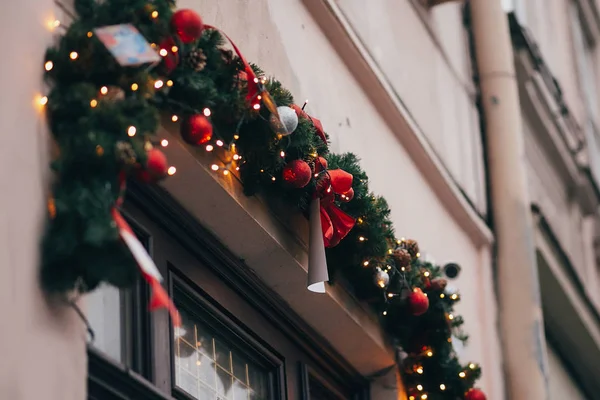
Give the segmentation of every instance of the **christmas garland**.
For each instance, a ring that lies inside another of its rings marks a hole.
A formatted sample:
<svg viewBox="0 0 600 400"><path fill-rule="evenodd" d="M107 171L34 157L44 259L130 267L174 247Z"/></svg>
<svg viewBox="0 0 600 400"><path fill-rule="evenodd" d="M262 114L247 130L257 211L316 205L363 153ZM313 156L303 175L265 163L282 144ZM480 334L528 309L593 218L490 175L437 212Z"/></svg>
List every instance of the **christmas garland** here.
<svg viewBox="0 0 600 400"><path fill-rule="evenodd" d="M43 239L41 275L43 287L49 292L91 291L104 281L122 288L134 282L138 267L146 262L138 252L126 224L118 212L128 178L150 183L175 172L159 148L167 142L154 137L164 117L179 125L183 141L216 154L212 170L224 174L239 174L246 195L262 194L266 199L280 199L299 212L307 213L318 198L331 277L342 279L357 297L367 301L381 316L382 324L402 353L399 361L410 399L485 399L484 393L472 387L481 374L477 364L460 365L453 350L452 339L467 340L460 330L463 320L453 314L453 306L461 297L447 290L440 267L421 259L416 241L396 239L389 216L391 212L385 200L368 191L368 178L354 154L328 154L327 137L319 121L305 112L278 81L264 78L259 67L248 64L234 44L215 28L203 26L200 16L189 10L174 11L174 2L163 0L76 0L74 20L44 56L45 78L50 87L49 95L41 99L59 154L52 165L56 178L49 201L47 231ZM140 267L154 291L153 306L170 305L152 269Z"/></svg>

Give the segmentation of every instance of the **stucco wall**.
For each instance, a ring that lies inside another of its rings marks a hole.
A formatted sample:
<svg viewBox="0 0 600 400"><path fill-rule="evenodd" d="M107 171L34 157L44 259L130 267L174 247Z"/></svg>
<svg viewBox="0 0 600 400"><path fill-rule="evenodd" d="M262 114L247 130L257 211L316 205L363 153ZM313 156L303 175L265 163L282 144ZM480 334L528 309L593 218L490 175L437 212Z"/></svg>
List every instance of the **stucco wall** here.
<svg viewBox="0 0 600 400"><path fill-rule="evenodd" d="M481 384L491 399L503 399L503 386L489 248L477 248L471 241L429 186L398 140L398 133L391 127L387 126L362 89L335 51L335 46L326 39L302 2L294 0L275 0L249 3L241 0L230 0L217 3L207 0L181 0L178 6L192 8L200 12L206 23L220 27L235 41L249 60L257 62L267 73L275 76L287 86L299 101L309 99L308 112L319 118L331 137L333 152L353 151L362 158L362 165L369 175L372 190L386 197L392 208L392 217L399 235L418 239L422 247L439 262L455 261L463 265L463 274L453 285L461 290L463 300L457 309L466 319L465 329L471 333L470 345L461 352L465 360L480 361L485 372ZM377 37L385 53L396 43L423 43L430 40L426 31L419 27L422 22L415 12L404 12L400 8L389 11L395 19L395 26L412 26L416 28ZM402 101L422 99L424 91L432 88L417 85L406 89L402 95ZM403 51L403 58L410 59L415 72L423 52L416 46L407 46ZM438 114L426 114L420 109L420 121L442 118ZM460 13L453 12L448 15L452 24L460 19ZM425 80L427 73L436 74L436 70L424 69L421 79ZM461 129L457 127L452 133L458 135ZM436 108L424 102L423 107ZM417 109L419 105L413 105L410 110ZM471 140L463 137L463 143ZM380 23L374 19L370 24ZM455 46L459 51L463 46Z"/></svg>
<svg viewBox="0 0 600 400"><path fill-rule="evenodd" d="M42 81L43 55L52 35L45 24L53 19L54 3L50 0L29 0L12 3L0 13L0 32L5 39L4 50L5 57L0 64L0 83L3 90L0 105L0 133L2 137L0 172L2 186L0 215L0 302L2 306L3 322L0 329L0 399L16 399L81 400L85 398L86 367L85 344L85 331L81 322L72 310L63 306L49 307L38 286L38 251L40 234L45 213L45 188L47 181L47 138L42 111L33 103L37 95L43 91Z"/></svg>

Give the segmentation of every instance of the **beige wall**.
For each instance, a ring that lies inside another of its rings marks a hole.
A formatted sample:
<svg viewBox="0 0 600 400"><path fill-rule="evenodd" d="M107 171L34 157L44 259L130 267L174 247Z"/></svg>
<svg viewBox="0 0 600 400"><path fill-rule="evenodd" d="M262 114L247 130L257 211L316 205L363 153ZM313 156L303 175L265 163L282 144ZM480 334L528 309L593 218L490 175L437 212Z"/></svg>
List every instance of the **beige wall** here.
<svg viewBox="0 0 600 400"><path fill-rule="evenodd" d="M47 134L43 121L43 114L34 104L34 99L43 90L41 78L44 52L52 37L45 24L53 16L54 4L51 0L30 0L12 4L0 13L0 32L6 40L3 47L6 57L0 64L0 84L3 90L0 105L0 134L2 138L0 169L2 187L0 215L0 302L2 306L3 322L0 328L0 399L26 399L81 400L85 398L86 367L85 346L85 329L73 311L62 306L52 308L46 303L38 286L38 251L40 234L45 211L45 187L48 175L46 150Z"/></svg>
<svg viewBox="0 0 600 400"><path fill-rule="evenodd" d="M550 380L549 385L550 400L588 400L584 394L573 379L563 362L554 349L550 346L548 346L548 356Z"/></svg>

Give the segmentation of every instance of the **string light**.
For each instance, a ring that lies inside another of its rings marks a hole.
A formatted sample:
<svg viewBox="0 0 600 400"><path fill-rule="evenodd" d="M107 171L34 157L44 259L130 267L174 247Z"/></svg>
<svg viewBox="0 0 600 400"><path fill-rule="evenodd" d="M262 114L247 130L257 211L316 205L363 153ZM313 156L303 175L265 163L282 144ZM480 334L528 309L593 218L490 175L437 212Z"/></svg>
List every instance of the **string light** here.
<svg viewBox="0 0 600 400"><path fill-rule="evenodd" d="M53 66L53 62L51 61L47 61L45 64L45 70L48 71L52 70Z"/></svg>
<svg viewBox="0 0 600 400"><path fill-rule="evenodd" d="M261 169L260 172L263 173L264 173L264 169Z"/></svg>
<svg viewBox="0 0 600 400"><path fill-rule="evenodd" d="M233 140L238 140L239 139L239 135L235 134L234 134L233 138L235 139Z"/></svg>
<svg viewBox="0 0 600 400"><path fill-rule="evenodd" d="M254 104L253 108L256 110L259 110L260 108L260 104Z"/></svg>
<svg viewBox="0 0 600 400"><path fill-rule="evenodd" d="M285 153L286 152L282 151L281 150L280 155L283 159L285 157Z"/></svg>
<svg viewBox="0 0 600 400"><path fill-rule="evenodd" d="M162 80L158 80L154 83L154 86L156 89L160 89L163 85L164 84Z"/></svg>
<svg viewBox="0 0 600 400"><path fill-rule="evenodd" d="M461 378L465 378L466 377L466 373L463 371L462 370L459 374L460 379Z"/></svg>
<svg viewBox="0 0 600 400"><path fill-rule="evenodd" d="M204 116L208 117L211 116L211 110L208 108L204 108L203 111Z"/></svg>
<svg viewBox="0 0 600 400"><path fill-rule="evenodd" d="M239 171L240 167L236 167L236 169L235 167L236 171Z"/></svg>
<svg viewBox="0 0 600 400"><path fill-rule="evenodd" d="M420 253L418 251L416 254L417 259L418 258L420 257Z"/></svg>
<svg viewBox="0 0 600 400"><path fill-rule="evenodd" d="M167 56L168 52L167 50L163 48L162 50L161 48L159 52L160 56L165 57Z"/></svg>
<svg viewBox="0 0 600 400"><path fill-rule="evenodd" d="M200 366L201 365L201 361L199 360L197 360L196 363L197 366Z"/></svg>
<svg viewBox="0 0 600 400"><path fill-rule="evenodd" d="M421 394L421 399L424 400L425 400L429 397L428 396L427 394L423 394L422 396Z"/></svg>
<svg viewBox="0 0 600 400"><path fill-rule="evenodd" d="M276 177L275 179L274 175L271 179L272 181L276 181Z"/></svg>
<svg viewBox="0 0 600 400"><path fill-rule="evenodd" d="M161 146L163 147L167 147L169 143L167 139L163 139L162 141L161 139Z"/></svg>
<svg viewBox="0 0 600 400"><path fill-rule="evenodd" d="M226 177L229 173L230 172L226 169L224 169L223 173Z"/></svg>
<svg viewBox="0 0 600 400"><path fill-rule="evenodd" d="M415 400L415 397L411 395L410 397L409 395L409 400Z"/></svg>
<svg viewBox="0 0 600 400"><path fill-rule="evenodd" d="M422 367L420 365L416 370L417 373L419 374L423 374L424 371Z"/></svg>
<svg viewBox="0 0 600 400"><path fill-rule="evenodd" d="M261 94L260 96L259 94L257 97L258 100L261 100L262 98Z"/></svg>
<svg viewBox="0 0 600 400"><path fill-rule="evenodd" d="M382 314L384 315L382 316L386 316L387 314L387 310L384 310Z"/></svg>
<svg viewBox="0 0 600 400"><path fill-rule="evenodd" d="M213 150L214 148L211 144L207 144L205 149L209 152Z"/></svg>
<svg viewBox="0 0 600 400"><path fill-rule="evenodd" d="M212 163L211 168L213 171L217 171L219 170L219 166L215 164L213 164Z"/></svg>
<svg viewBox="0 0 600 400"><path fill-rule="evenodd" d="M444 391L446 388L445 384L440 384L439 389L440 387L440 390Z"/></svg>
<svg viewBox="0 0 600 400"><path fill-rule="evenodd" d="M55 20L49 20L47 24L48 29L51 31L52 31L57 28L61 25L60 21L57 19L53 19Z"/></svg>
<svg viewBox="0 0 600 400"><path fill-rule="evenodd" d="M441 293L440 296L440 298L443 298L441 299L445 298L445 294L443 293Z"/></svg>
<svg viewBox="0 0 600 400"><path fill-rule="evenodd" d="M93 108L94 108L98 105L98 101L96 99L92 99L90 102L90 106Z"/></svg>
<svg viewBox="0 0 600 400"><path fill-rule="evenodd" d="M178 51L178 47L176 46L172 46L171 50L174 54L175 53Z"/></svg>
<svg viewBox="0 0 600 400"><path fill-rule="evenodd" d="M72 51L69 56L71 60L76 60L78 57L79 56L77 52L73 51Z"/></svg>
<svg viewBox="0 0 600 400"><path fill-rule="evenodd" d="M176 115L172 115L171 120L174 122L178 121L178 116Z"/></svg>
<svg viewBox="0 0 600 400"><path fill-rule="evenodd" d="M393 293L389 293L388 296L388 298L393 298L394 296L394 294Z"/></svg>
<svg viewBox="0 0 600 400"><path fill-rule="evenodd" d="M425 271L423 275L426 277L429 277L430 275L429 271Z"/></svg>
<svg viewBox="0 0 600 400"><path fill-rule="evenodd" d="M422 391L423 390L423 386L419 384L417 386L417 390L420 391Z"/></svg>
<svg viewBox="0 0 600 400"><path fill-rule="evenodd" d="M428 357L432 357L433 355L433 354L432 350L428 350L426 353L426 354Z"/></svg>
<svg viewBox="0 0 600 400"><path fill-rule="evenodd" d="M45 106L48 102L48 98L47 96L44 96L40 97L38 101L41 106Z"/></svg>
<svg viewBox="0 0 600 400"><path fill-rule="evenodd" d="M362 236L360 236L359 238L359 242L360 241L362 242L366 240L366 238Z"/></svg>
<svg viewBox="0 0 600 400"><path fill-rule="evenodd" d="M357 220L358 224L362 224L364 221L360 216Z"/></svg>
<svg viewBox="0 0 600 400"><path fill-rule="evenodd" d="M127 134L128 132L128 136L132 137L136 135L137 130L135 126L130 126L128 129Z"/></svg>
<svg viewBox="0 0 600 400"><path fill-rule="evenodd" d="M167 173L171 176L175 174L176 172L176 167L172 166L170 168L169 166Z"/></svg>
<svg viewBox="0 0 600 400"><path fill-rule="evenodd" d="M363 267L364 265L365 267L369 265L369 261L364 261L363 263Z"/></svg>
<svg viewBox="0 0 600 400"><path fill-rule="evenodd" d="M93 36L93 32L89 31L87 33L87 37L90 38Z"/></svg>
<svg viewBox="0 0 600 400"><path fill-rule="evenodd" d="M405 267L401 267L401 271L404 272L406 271L406 268Z"/></svg>
<svg viewBox="0 0 600 400"><path fill-rule="evenodd" d="M152 18L156 19L159 15L158 10L157 12L156 10L152 12L151 15Z"/></svg>
<svg viewBox="0 0 600 400"><path fill-rule="evenodd" d="M470 369L474 370L476 367L477 366L473 363L470 363L469 366Z"/></svg>
<svg viewBox="0 0 600 400"><path fill-rule="evenodd" d="M136 83L133 83L131 86L131 90L133 91L137 91L139 87L140 86Z"/></svg>
<svg viewBox="0 0 600 400"><path fill-rule="evenodd" d="M106 95L108 92L108 88L106 86L102 86L104 87L101 87L100 91L102 95Z"/></svg>
<svg viewBox="0 0 600 400"><path fill-rule="evenodd" d="M456 294L452 294L451 297L452 300L456 300L458 299L458 295L455 293Z"/></svg>
<svg viewBox="0 0 600 400"><path fill-rule="evenodd" d="M167 81L166 83L168 87L172 87L173 85L173 81L171 80L167 80Z"/></svg>
<svg viewBox="0 0 600 400"><path fill-rule="evenodd" d="M234 154L233 157L233 159L237 161L239 158L240 158L238 154Z"/></svg>
<svg viewBox="0 0 600 400"><path fill-rule="evenodd" d="M454 318L453 314L449 314L448 317L449 320L453 320Z"/></svg>
<svg viewBox="0 0 600 400"><path fill-rule="evenodd" d="M222 147L224 144L225 143L221 140L218 140L215 142L217 146Z"/></svg>

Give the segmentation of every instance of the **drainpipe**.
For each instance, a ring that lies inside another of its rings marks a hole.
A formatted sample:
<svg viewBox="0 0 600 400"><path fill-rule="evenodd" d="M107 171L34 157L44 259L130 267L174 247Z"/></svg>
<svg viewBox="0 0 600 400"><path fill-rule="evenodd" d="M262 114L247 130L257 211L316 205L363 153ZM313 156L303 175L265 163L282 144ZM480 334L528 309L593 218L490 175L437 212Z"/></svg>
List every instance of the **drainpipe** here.
<svg viewBox="0 0 600 400"><path fill-rule="evenodd" d="M492 214L497 243L497 269L496 273L500 324L507 398L544 400L548 399L547 384L546 349L539 283L534 244L534 231L527 188L527 177L522 122L512 45L507 16L502 8L500 0L470 0L471 22L485 124Z"/></svg>

